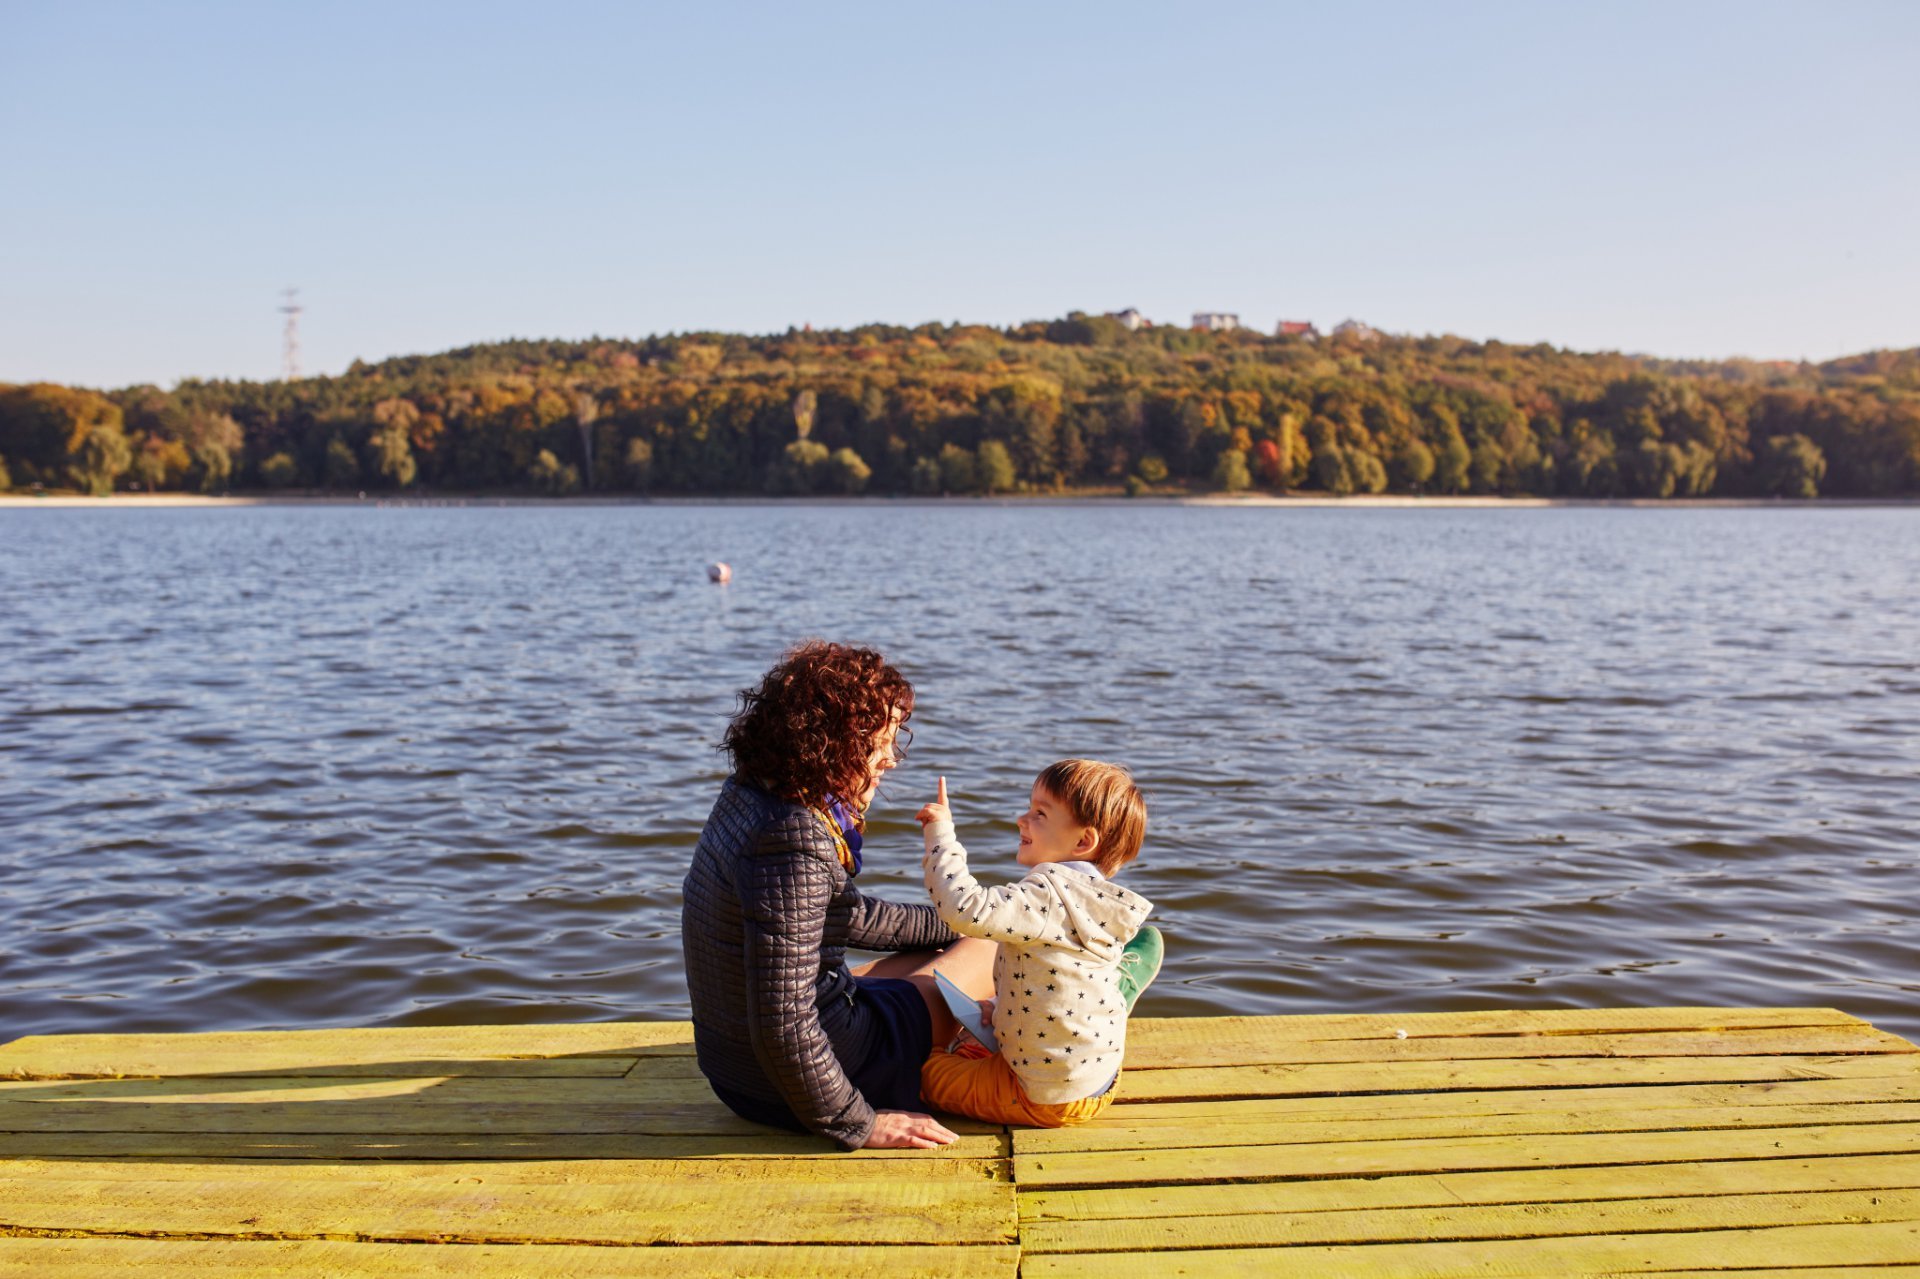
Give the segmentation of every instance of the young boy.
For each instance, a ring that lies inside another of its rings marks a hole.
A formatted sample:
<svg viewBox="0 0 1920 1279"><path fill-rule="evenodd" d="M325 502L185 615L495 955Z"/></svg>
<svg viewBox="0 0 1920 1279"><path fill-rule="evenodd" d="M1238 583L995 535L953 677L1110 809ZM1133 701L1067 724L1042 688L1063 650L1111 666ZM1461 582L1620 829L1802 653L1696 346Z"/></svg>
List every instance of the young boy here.
<svg viewBox="0 0 1920 1279"><path fill-rule="evenodd" d="M934 1051L921 1070L922 1099L941 1110L998 1123L1059 1127L1090 1121L1109 1105L1124 1053L1127 1011L1159 967L1159 931L1142 927L1152 903L1110 880L1140 849L1146 822L1145 804L1124 767L1076 758L1043 770L1032 789L1029 809L1018 821L1017 861L1030 872L1018 883L988 890L970 876L966 852L956 838L942 777L937 800L919 812L926 848L923 867L926 883L941 919L957 932L999 942L990 1021L998 1053L970 1041L956 1052Z"/></svg>

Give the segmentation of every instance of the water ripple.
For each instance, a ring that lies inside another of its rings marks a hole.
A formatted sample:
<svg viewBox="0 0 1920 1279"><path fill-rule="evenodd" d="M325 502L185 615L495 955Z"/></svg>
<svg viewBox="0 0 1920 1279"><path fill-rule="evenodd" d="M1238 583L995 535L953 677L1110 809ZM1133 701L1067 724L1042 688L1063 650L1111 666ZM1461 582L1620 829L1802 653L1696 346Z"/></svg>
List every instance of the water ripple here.
<svg viewBox="0 0 1920 1279"><path fill-rule="evenodd" d="M1144 1008L1154 1014L1649 1004L1831 1004L1914 1037L1920 763L1920 512L1908 510L1274 510L878 503L463 509L0 510L0 832L0 1026L4 1033L685 1017L678 934L678 880L724 770L714 745L738 690L796 638L821 634L879 644L909 672L921 695L910 762L894 774L870 827L869 892L918 899L915 809L943 773L981 868L1007 871L1013 817L1038 766L1071 753L1132 763L1152 807L1148 848L1128 878L1156 901L1170 957ZM700 572L718 557L737 569L726 589Z"/></svg>

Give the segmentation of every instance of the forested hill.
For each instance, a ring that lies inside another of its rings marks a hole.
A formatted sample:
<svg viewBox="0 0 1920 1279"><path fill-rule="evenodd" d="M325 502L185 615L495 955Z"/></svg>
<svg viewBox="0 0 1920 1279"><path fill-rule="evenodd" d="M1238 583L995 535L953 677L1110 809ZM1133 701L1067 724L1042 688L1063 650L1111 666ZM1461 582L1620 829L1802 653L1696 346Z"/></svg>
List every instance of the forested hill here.
<svg viewBox="0 0 1920 1279"><path fill-rule="evenodd" d="M197 382L103 392L45 384L0 386L0 487L207 491L283 489L666 493L954 493L1126 488L1127 492L1248 489L1658 497L1746 495L1882 497L1920 494L1920 350L1877 352L1816 365L1781 362L1686 362L1457 339L1358 334L1318 338L1156 328L1129 333L1112 319L1080 315L1008 329L935 325L743 336L705 333L638 340L511 341L354 366L342 375L287 382Z"/></svg>

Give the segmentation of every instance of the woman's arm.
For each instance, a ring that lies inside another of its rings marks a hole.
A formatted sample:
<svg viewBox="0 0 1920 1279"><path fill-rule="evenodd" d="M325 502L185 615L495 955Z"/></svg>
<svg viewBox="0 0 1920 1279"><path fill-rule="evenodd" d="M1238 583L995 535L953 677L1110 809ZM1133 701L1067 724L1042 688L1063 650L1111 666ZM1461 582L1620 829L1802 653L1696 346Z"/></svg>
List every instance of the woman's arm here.
<svg viewBox="0 0 1920 1279"><path fill-rule="evenodd" d="M847 1077L818 1018L816 990L825 922L834 887L834 868L798 838L788 822L763 833L758 847L738 863L737 889L743 913L748 1031L760 1067L802 1124L848 1150L860 1148L873 1133L874 1111ZM799 814L797 821L811 821L810 815Z"/></svg>
<svg viewBox="0 0 1920 1279"><path fill-rule="evenodd" d="M860 895L855 889L855 899L848 924L849 943L858 949L892 951L944 947L956 940L956 933L943 923L931 903L905 904Z"/></svg>

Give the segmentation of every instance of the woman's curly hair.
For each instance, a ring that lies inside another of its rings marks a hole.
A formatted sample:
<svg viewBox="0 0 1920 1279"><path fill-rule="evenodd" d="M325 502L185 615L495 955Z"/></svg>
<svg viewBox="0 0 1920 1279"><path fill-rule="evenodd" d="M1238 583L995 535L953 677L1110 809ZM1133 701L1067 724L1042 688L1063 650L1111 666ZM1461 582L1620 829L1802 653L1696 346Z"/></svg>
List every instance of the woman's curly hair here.
<svg viewBox="0 0 1920 1279"><path fill-rule="evenodd" d="M914 706L913 687L875 650L811 640L792 648L756 687L739 692L739 708L730 722L721 745L729 753L736 776L787 800L816 806L830 793L852 803L866 788L873 745L897 708L902 721L894 750L902 752L911 736L904 725Z"/></svg>

